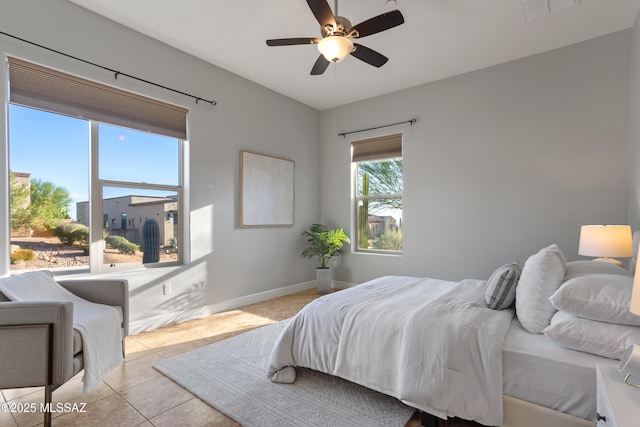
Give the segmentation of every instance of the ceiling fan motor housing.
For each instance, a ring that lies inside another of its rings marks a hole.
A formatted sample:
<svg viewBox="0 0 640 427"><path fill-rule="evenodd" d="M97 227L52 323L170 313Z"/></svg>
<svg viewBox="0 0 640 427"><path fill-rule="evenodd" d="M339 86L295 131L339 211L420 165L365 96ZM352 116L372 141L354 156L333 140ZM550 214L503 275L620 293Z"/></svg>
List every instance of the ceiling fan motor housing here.
<svg viewBox="0 0 640 427"><path fill-rule="evenodd" d="M336 24L335 29L332 25L327 25L321 28L321 34L323 38L329 36L341 36L358 37L357 32L355 30L350 33L347 32L352 28L352 24L347 18L340 16L336 16L335 19Z"/></svg>

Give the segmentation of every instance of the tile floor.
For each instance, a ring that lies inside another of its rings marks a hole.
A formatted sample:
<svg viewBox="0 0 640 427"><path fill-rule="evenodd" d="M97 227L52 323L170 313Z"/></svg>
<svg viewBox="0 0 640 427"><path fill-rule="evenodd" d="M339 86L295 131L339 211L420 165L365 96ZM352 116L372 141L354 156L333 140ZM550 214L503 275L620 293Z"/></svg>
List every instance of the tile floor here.
<svg viewBox="0 0 640 427"><path fill-rule="evenodd" d="M312 289L233 310L127 337L126 342L126 361L121 367L113 371L97 389L89 394L82 394L81 373L53 393L53 402L77 403L76 409L85 403L84 412L71 412L54 414L52 426L155 426L159 427L170 426L216 426L227 427L240 425L212 408L153 368L155 362L195 349L263 325L279 321L294 315L306 304L319 295ZM43 397L42 388L3 390L0 396L0 403L5 402L20 404L41 404ZM12 413L0 412L0 427L41 426L43 421L42 413ZM421 425L415 416L407 425L413 427Z"/></svg>

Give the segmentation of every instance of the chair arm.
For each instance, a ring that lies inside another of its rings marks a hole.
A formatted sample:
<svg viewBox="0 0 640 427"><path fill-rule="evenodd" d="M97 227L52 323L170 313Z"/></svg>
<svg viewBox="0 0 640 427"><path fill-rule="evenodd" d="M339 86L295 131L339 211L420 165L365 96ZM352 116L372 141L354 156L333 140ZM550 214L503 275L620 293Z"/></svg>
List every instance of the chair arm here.
<svg viewBox="0 0 640 427"><path fill-rule="evenodd" d="M73 279L67 280L55 279L60 285L72 293L88 301L96 303L114 306L118 306L122 309L124 336L128 336L129 328L129 302L128 281L124 279Z"/></svg>
<svg viewBox="0 0 640 427"><path fill-rule="evenodd" d="M49 351L46 347L47 339L39 325L51 325L50 345L51 349L50 357L51 365L51 384L61 385L74 375L73 368L73 304L68 301L32 301L28 302L0 302L0 381L0 388L7 388L37 386L45 385L49 381L44 374L45 365L44 361Z"/></svg>

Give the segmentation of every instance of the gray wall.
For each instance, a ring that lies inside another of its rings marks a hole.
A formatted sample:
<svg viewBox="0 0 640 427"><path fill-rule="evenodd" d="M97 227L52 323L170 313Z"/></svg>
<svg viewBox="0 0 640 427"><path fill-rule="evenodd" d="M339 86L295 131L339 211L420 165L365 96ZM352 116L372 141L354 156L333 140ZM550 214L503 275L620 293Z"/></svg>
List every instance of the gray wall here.
<svg viewBox="0 0 640 427"><path fill-rule="evenodd" d="M333 277L339 281L359 283L380 275L399 274L452 279L487 278L498 265L513 261L524 262L529 255L552 243L557 243L569 259L576 259L580 224L628 224L628 176L629 88L631 32L625 31L564 48L326 111L321 113L322 218L325 223L353 230L353 207L351 203L350 141L403 131L405 201L404 218L404 249L402 257L351 253L344 254ZM368 128L413 118L419 119L415 124L339 137L337 132Z"/></svg>
<svg viewBox="0 0 640 427"><path fill-rule="evenodd" d="M0 27L3 31L100 64L218 102L217 108L201 103L197 105L187 98L122 77L116 81L110 73L42 50L0 35L0 54L15 56L189 108L189 163L187 169L191 244L191 263L188 267L125 273L131 285L132 330L136 331L230 307L244 304L313 285L314 265L298 258L304 243L301 232L309 224L319 220L319 112L313 109L98 16L66 0L3 0L0 9ZM238 220L239 188L239 149L245 149L295 160L295 227L240 229ZM8 247L6 174L1 174L2 208L0 215L2 247ZM2 250L0 274L8 272L8 255ZM173 295L162 295L162 283L172 282ZM5 114L0 114L0 132L4 141L6 131ZM6 151L0 150L3 171L6 166ZM4 83L0 91L3 106L6 95ZM6 72L3 65L0 80L5 82Z"/></svg>
<svg viewBox="0 0 640 427"><path fill-rule="evenodd" d="M630 177L629 181L630 191L630 202L629 219L630 223L634 229L640 228L640 118L640 14L636 19L632 32L631 61L631 80L630 121Z"/></svg>

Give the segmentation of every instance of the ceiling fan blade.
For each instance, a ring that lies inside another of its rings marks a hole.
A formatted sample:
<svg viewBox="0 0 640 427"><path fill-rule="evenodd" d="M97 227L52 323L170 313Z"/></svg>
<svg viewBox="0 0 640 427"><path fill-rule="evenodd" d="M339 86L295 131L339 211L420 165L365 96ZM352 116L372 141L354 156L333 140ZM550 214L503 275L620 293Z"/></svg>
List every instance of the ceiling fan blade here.
<svg viewBox="0 0 640 427"><path fill-rule="evenodd" d="M323 29L328 25L333 27L337 26L336 25L335 17L327 1L325 0L306 0L312 12Z"/></svg>
<svg viewBox="0 0 640 427"><path fill-rule="evenodd" d="M387 62L388 58L381 54L371 49L356 43L354 43L355 49L351 54L353 56L371 65L379 68Z"/></svg>
<svg viewBox="0 0 640 427"><path fill-rule="evenodd" d="M316 44L320 42L321 38L286 38L282 39L274 39L266 40L266 44L269 46L284 46L295 45Z"/></svg>
<svg viewBox="0 0 640 427"><path fill-rule="evenodd" d="M403 16L399 10L393 10L393 11L382 14L360 23L352 27L349 31L356 30L359 38L365 37L394 27L403 24L404 20Z"/></svg>
<svg viewBox="0 0 640 427"><path fill-rule="evenodd" d="M316 61L312 69L310 74L313 75L319 75L323 74L328 67L330 63L330 62L326 60L324 56L321 54Z"/></svg>

